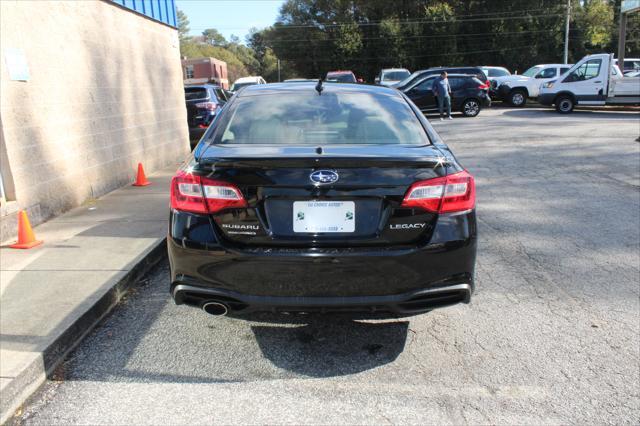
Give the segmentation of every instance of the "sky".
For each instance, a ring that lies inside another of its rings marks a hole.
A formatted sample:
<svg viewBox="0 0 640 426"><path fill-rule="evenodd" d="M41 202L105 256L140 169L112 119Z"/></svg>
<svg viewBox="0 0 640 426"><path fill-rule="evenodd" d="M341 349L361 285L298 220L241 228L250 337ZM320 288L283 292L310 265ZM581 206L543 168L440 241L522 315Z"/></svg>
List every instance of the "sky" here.
<svg viewBox="0 0 640 426"><path fill-rule="evenodd" d="M239 36L242 43L246 42L245 38L250 28L255 27L260 29L272 25L277 17L280 7L285 0L175 0L176 7L186 14L190 22L191 35L201 35L202 31L208 28L216 28L228 40L232 34Z"/></svg>

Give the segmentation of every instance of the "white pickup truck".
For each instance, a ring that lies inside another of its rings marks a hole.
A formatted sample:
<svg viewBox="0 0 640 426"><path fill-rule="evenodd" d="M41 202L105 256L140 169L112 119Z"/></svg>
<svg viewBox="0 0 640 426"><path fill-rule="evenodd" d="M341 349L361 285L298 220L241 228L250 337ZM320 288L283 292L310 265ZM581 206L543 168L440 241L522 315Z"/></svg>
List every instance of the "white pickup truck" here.
<svg viewBox="0 0 640 426"><path fill-rule="evenodd" d="M624 77L616 65L612 54L596 54L586 56L576 63L572 68L557 79L542 84L538 98L538 102L545 105L555 105L557 112L566 114L572 112L576 105L594 106L615 105L640 105L640 77Z"/></svg>
<svg viewBox="0 0 640 426"><path fill-rule="evenodd" d="M527 102L527 98L537 98L541 84L556 78L571 68L572 65L562 64L539 64L530 68L520 75L513 75L494 78L495 82L492 86L495 95L503 101L507 102L513 106L520 107L524 106Z"/></svg>

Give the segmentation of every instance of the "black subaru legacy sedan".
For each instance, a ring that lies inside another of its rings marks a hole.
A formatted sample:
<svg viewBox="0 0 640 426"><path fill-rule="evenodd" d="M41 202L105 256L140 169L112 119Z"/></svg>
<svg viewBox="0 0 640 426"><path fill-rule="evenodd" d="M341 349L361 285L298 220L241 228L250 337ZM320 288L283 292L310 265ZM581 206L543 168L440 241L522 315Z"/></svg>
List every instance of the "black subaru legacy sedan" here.
<svg viewBox="0 0 640 426"><path fill-rule="evenodd" d="M295 313L349 311L412 315L459 303L468 303L473 292L476 245L475 189L474 178L463 168L414 104L403 93L387 87L309 82L257 85L244 88L225 105L190 157L172 179L170 225L168 244L171 274L171 293L176 303L197 307L210 314L239 316L256 311Z"/></svg>

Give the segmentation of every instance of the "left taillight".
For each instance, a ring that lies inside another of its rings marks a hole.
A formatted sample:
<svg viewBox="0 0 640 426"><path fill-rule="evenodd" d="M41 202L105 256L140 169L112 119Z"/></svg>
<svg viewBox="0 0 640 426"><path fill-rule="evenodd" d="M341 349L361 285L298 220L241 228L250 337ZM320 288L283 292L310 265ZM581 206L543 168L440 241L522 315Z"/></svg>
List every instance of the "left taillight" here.
<svg viewBox="0 0 640 426"><path fill-rule="evenodd" d="M478 85L478 89L487 90L489 90L491 86L491 84L489 80L487 80L487 81L483 83L479 86Z"/></svg>
<svg viewBox="0 0 640 426"><path fill-rule="evenodd" d="M247 207L247 203L239 189L232 184L203 177L191 174L184 171L180 171L172 178L171 187L171 208L176 210L197 213L216 213L222 210L232 208L243 208Z"/></svg>
<svg viewBox="0 0 640 426"><path fill-rule="evenodd" d="M402 203L402 207L420 208L429 211L437 213L445 213L469 210L475 208L475 184L473 176L466 171L462 171L448 176L431 179L414 183L407 192Z"/></svg>

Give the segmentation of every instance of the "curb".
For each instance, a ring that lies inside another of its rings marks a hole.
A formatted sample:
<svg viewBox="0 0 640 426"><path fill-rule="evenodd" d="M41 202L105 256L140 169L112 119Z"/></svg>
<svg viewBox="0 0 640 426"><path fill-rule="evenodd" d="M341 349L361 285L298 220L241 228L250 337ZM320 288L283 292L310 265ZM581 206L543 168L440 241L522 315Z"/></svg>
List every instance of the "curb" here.
<svg viewBox="0 0 640 426"><path fill-rule="evenodd" d="M120 301L129 289L155 266L167 256L166 243L165 237L139 256L135 264L126 274L113 283L111 287L97 300L59 336L26 368L15 377L3 391L0 397L0 424L4 425L13 417L15 413L39 388L65 358L102 320Z"/></svg>

